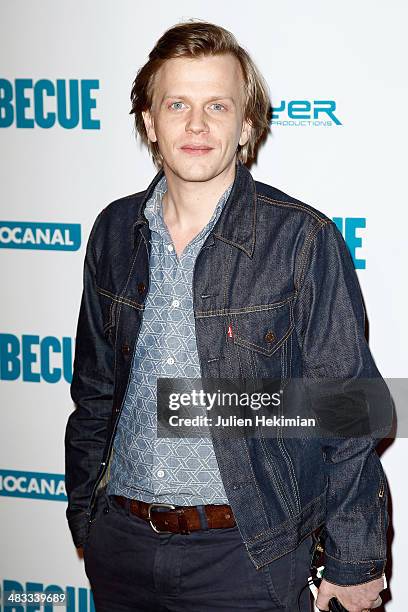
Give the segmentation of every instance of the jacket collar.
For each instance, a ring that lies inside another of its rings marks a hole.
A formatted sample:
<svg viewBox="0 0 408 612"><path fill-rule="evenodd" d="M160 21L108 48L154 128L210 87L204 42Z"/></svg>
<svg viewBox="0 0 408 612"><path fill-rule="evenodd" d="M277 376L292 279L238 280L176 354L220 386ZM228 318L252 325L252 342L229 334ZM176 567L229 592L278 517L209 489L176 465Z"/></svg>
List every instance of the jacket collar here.
<svg viewBox="0 0 408 612"><path fill-rule="evenodd" d="M238 159L236 167L236 173L233 186L227 201L212 231L214 237L242 250L250 257L252 257L255 245L256 213L256 192L255 183L249 170ZM162 168L156 175L147 189L140 205L134 229L139 225L148 223L144 213L146 203L151 196L155 187L164 175Z"/></svg>

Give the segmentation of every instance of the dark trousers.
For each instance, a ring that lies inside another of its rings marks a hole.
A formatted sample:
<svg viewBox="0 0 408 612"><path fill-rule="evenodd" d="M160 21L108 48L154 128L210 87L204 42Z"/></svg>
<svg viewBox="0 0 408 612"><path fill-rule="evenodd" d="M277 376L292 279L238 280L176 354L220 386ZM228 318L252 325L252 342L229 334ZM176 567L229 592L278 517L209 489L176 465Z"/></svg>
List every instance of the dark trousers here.
<svg viewBox="0 0 408 612"><path fill-rule="evenodd" d="M84 546L85 571L90 582L97 612L163 612L262 611L311 612L309 587L303 589L298 608L298 595L307 582L312 540L309 536L297 549L257 570L250 559L237 527L222 529L207 529L186 534L159 534L154 532L149 524L118 504L112 497L102 493L98 498L95 518Z"/></svg>

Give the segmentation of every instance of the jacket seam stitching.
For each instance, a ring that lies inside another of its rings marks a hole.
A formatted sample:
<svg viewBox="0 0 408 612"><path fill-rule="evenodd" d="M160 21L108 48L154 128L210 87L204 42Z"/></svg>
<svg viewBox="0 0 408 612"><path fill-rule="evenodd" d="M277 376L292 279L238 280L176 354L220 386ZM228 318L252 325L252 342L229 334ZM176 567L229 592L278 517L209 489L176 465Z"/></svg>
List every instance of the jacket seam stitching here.
<svg viewBox="0 0 408 612"><path fill-rule="evenodd" d="M264 436L261 429L260 434L260 441L266 457L266 460L270 467L272 472L272 477L274 481L279 496L289 515L293 516L293 510L289 507L289 503L286 499L286 493L284 490L283 483L281 482L281 478L272 458L269 453L266 446Z"/></svg>
<svg viewBox="0 0 408 612"><path fill-rule="evenodd" d="M143 310L143 304L140 304L128 298L121 297L114 294L98 286L96 286L96 288L97 292L106 297L110 297L113 301L130 306L138 310Z"/></svg>
<svg viewBox="0 0 408 612"><path fill-rule="evenodd" d="M387 559L383 558L380 558L364 560L351 561L347 560L342 560L338 558L331 555L325 550L324 555L340 563L351 564L353 565L358 564L362 565L363 564L367 564L375 562L383 562Z"/></svg>
<svg viewBox="0 0 408 612"><path fill-rule="evenodd" d="M270 198L264 195L258 195L259 199L278 206L287 207L298 209L308 214L320 222L325 222L324 217L321 217L316 213L312 210L309 209L306 205L298 203L287 201L281 201Z"/></svg>
<svg viewBox="0 0 408 612"><path fill-rule="evenodd" d="M330 222L323 221L316 226L312 228L305 240L301 253L299 257L298 270L298 281L295 280L295 286L300 288L303 282L305 274L307 258L311 250L311 246L317 235L319 231Z"/></svg>
<svg viewBox="0 0 408 612"><path fill-rule="evenodd" d="M213 316L217 316L238 314L245 314L251 312L259 312L277 309L286 304L292 300L296 297L296 292L284 300L270 304L264 304L236 309L220 309L201 311L196 311L196 316L201 318L206 317Z"/></svg>

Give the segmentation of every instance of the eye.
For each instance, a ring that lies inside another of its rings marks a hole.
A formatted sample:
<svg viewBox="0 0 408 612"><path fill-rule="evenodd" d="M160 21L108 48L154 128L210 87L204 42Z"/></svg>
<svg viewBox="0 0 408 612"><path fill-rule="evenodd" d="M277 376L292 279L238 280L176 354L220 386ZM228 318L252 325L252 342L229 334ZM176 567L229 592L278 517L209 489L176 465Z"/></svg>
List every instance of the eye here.
<svg viewBox="0 0 408 612"><path fill-rule="evenodd" d="M184 103L180 101L177 101L170 104L170 108L174 110L181 110L183 108L184 104Z"/></svg>
<svg viewBox="0 0 408 612"><path fill-rule="evenodd" d="M219 111L227 110L223 104L219 103L213 103L211 106L214 110Z"/></svg>

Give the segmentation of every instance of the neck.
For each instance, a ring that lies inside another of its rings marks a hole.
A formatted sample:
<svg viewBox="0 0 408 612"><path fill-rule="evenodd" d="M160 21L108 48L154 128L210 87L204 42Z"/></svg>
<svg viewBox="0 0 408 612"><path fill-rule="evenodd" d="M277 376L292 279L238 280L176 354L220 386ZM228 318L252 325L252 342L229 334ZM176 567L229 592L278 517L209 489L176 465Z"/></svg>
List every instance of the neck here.
<svg viewBox="0 0 408 612"><path fill-rule="evenodd" d="M209 221L221 196L234 180L235 176L235 161L224 171L209 181L185 181L171 171L168 167L164 166L164 170L167 183L167 191L163 198L163 214L166 224L181 231L201 230Z"/></svg>

